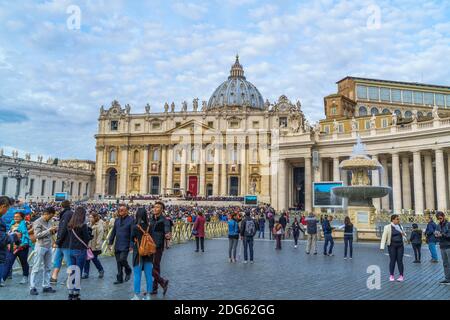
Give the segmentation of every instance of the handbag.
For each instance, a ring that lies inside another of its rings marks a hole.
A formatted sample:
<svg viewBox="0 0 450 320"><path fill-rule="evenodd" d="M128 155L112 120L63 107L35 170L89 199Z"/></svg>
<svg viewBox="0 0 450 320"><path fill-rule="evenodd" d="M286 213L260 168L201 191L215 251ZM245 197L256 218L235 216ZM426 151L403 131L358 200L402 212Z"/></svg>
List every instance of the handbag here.
<svg viewBox="0 0 450 320"><path fill-rule="evenodd" d="M95 257L90 247L86 245L86 243L80 239L74 230L72 228L72 232L77 239L86 247L87 253L86 251L87 257L86 255L86 260L91 260Z"/></svg>

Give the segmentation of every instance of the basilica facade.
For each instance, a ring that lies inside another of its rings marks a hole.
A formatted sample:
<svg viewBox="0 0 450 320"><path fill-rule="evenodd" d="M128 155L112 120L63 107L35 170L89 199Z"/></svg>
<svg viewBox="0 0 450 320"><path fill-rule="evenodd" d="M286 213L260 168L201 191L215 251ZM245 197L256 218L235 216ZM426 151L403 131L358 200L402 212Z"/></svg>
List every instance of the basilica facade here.
<svg viewBox="0 0 450 320"><path fill-rule="evenodd" d="M212 94L208 101L193 100L190 107L186 101L179 106L174 103L165 103L163 112L152 112L149 104L143 113L132 113L129 105L122 106L118 101L113 101L110 108L100 108L99 127L96 136L96 198L135 195L168 195L189 194L195 196L232 196L257 195L260 202L269 203L279 210L297 207L308 211L320 209L313 206L313 183L321 181L343 181L345 185L351 183L347 175L339 170L339 163L349 157L357 135L361 136L370 154L380 160L385 169L381 176L372 175L370 183L392 185L393 193L374 203L378 210L396 211L446 208L449 202L450 166L450 87L348 77L338 82L338 92L324 98L325 118L312 127L306 120L299 101L293 102L283 95L275 102L264 100L258 89L247 79L237 56L229 76Z"/></svg>

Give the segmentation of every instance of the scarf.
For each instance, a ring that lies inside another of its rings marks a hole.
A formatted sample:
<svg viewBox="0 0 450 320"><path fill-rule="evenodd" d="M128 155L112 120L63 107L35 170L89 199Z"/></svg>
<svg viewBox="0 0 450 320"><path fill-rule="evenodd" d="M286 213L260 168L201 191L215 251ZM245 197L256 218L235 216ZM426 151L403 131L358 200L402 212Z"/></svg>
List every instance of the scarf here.
<svg viewBox="0 0 450 320"><path fill-rule="evenodd" d="M393 227L399 232L403 234L403 230L401 226L399 225L397 225L393 223L391 223L392 228Z"/></svg>

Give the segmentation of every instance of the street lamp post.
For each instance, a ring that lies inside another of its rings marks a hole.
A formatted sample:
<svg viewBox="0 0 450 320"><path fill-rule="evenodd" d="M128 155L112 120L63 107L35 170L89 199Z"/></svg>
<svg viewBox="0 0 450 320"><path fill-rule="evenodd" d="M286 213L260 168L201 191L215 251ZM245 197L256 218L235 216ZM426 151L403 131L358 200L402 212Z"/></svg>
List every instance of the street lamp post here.
<svg viewBox="0 0 450 320"><path fill-rule="evenodd" d="M15 166L8 169L8 177L11 178L16 179L16 191L15 198L17 201L20 193L20 184L21 180L26 179L26 185L28 185L29 169L25 169L22 173L21 166L21 159L16 158L15 160L14 158Z"/></svg>

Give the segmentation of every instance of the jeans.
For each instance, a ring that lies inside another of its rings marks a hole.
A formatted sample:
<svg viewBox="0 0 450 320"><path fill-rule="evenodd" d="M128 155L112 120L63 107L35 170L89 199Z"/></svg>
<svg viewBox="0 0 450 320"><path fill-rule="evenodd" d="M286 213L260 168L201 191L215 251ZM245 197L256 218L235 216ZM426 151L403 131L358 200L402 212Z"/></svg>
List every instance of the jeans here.
<svg viewBox="0 0 450 320"><path fill-rule="evenodd" d="M236 259L236 255L237 247L239 239L237 238L229 238L229 259L234 258L235 261Z"/></svg>
<svg viewBox="0 0 450 320"><path fill-rule="evenodd" d="M117 280L119 281L123 281L123 270L125 270L125 274L128 275L132 273L132 270L128 263L127 257L128 258L129 251L115 251L115 255L117 266L118 273L117 276Z"/></svg>
<svg viewBox="0 0 450 320"><path fill-rule="evenodd" d="M344 257L347 257L347 251L349 247L349 257L352 258L353 252L353 236L344 236L344 242L345 248L344 253Z"/></svg>
<svg viewBox="0 0 450 320"><path fill-rule="evenodd" d="M71 249L69 250L70 256L70 266L74 266L76 265L79 269L79 276L81 276L81 273L85 264L86 258L87 253L86 255L87 250L85 249ZM80 290L80 288L74 288L73 290L69 288L69 293L74 294L79 294Z"/></svg>
<svg viewBox="0 0 450 320"><path fill-rule="evenodd" d="M94 257L92 260L99 273L100 272L102 272L104 270L102 265L99 260L98 257L101 253L101 250L97 250L99 251L93 251ZM83 274L87 276L89 276L90 268L90 260L86 260L83 270Z"/></svg>
<svg viewBox="0 0 450 320"><path fill-rule="evenodd" d="M71 264L70 253L70 249L64 248L56 248L53 259L53 268L57 269L61 269L63 258L66 262L67 266L70 266Z"/></svg>
<svg viewBox="0 0 450 320"><path fill-rule="evenodd" d="M403 259L404 251L404 247L403 243L399 244L391 243L391 244L388 248L389 255L390 259L389 269L390 271L390 275L394 275L395 267L396 263L398 268L400 275L402 275L403 277L404 271Z"/></svg>
<svg viewBox="0 0 450 320"><path fill-rule="evenodd" d="M35 246L35 255L32 269L30 279L30 289L36 288L36 275L41 271L43 271L42 286L44 288L50 287L50 282L52 263L52 249L38 246ZM43 263L43 269L40 267Z"/></svg>
<svg viewBox="0 0 450 320"><path fill-rule="evenodd" d="M307 236L307 240L306 253L310 253L312 248L314 247L314 253L317 253L317 234L308 234Z"/></svg>
<svg viewBox="0 0 450 320"><path fill-rule="evenodd" d="M196 249L198 252L199 248L199 244L200 244L202 252L203 250L204 252L204 237L195 237L196 241Z"/></svg>
<svg viewBox="0 0 450 320"><path fill-rule="evenodd" d="M434 243L429 242L431 243L428 243L428 246L432 259L437 261L438 260L438 256L437 252L436 243L432 242Z"/></svg>
<svg viewBox="0 0 450 320"><path fill-rule="evenodd" d="M442 260L443 260L443 264L445 279L448 281L450 281L450 248L440 248L441 252Z"/></svg>
<svg viewBox="0 0 450 320"><path fill-rule="evenodd" d="M293 233L294 241L294 242L296 246L298 245L298 241L300 234L299 232L295 232Z"/></svg>
<svg viewBox="0 0 450 320"><path fill-rule="evenodd" d="M332 254L332 251L334 246L334 242L333 238L331 234L324 234L325 243L324 246L324 253L326 256L327 252L327 248L329 243L330 245L329 249L328 254Z"/></svg>
<svg viewBox="0 0 450 320"><path fill-rule="evenodd" d="M149 293L152 291L152 285L153 281L152 272L153 266L152 262L144 262L142 259L139 264L133 267L134 279L134 291L137 296L141 293L141 282L142 270L143 270L145 275L146 281L146 292Z"/></svg>
<svg viewBox="0 0 450 320"><path fill-rule="evenodd" d="M416 261L420 261L421 259L421 244L412 244L413 252L414 250L415 259Z"/></svg>
<svg viewBox="0 0 450 320"><path fill-rule="evenodd" d="M266 228L262 227L262 228L260 227L258 234L258 238L261 238L261 236L264 240L264 232L265 230L264 229Z"/></svg>
<svg viewBox="0 0 450 320"><path fill-rule="evenodd" d="M269 240L272 240L273 236L273 232L272 231L274 226L269 226Z"/></svg>
<svg viewBox="0 0 450 320"><path fill-rule="evenodd" d="M161 270L160 269L160 263L162 258L163 252L163 248L157 248L155 253L153 256L153 268L152 272L153 278L153 291L157 291L158 287L158 284L162 286L165 284L166 280L162 277L160 275Z"/></svg>
<svg viewBox="0 0 450 320"><path fill-rule="evenodd" d="M250 252L250 261L253 261L254 252L253 247L254 240L253 237L251 237L245 236L243 241L244 249L244 260L247 261L248 259L248 249Z"/></svg>
<svg viewBox="0 0 450 320"><path fill-rule="evenodd" d="M24 249L19 251L15 254L9 251L7 253L5 268L4 268L2 276L4 281L6 280L8 276L11 272L15 261L17 257L18 258L22 267L23 276L28 277L29 275L29 265L27 259L28 259L29 247L27 247Z"/></svg>

